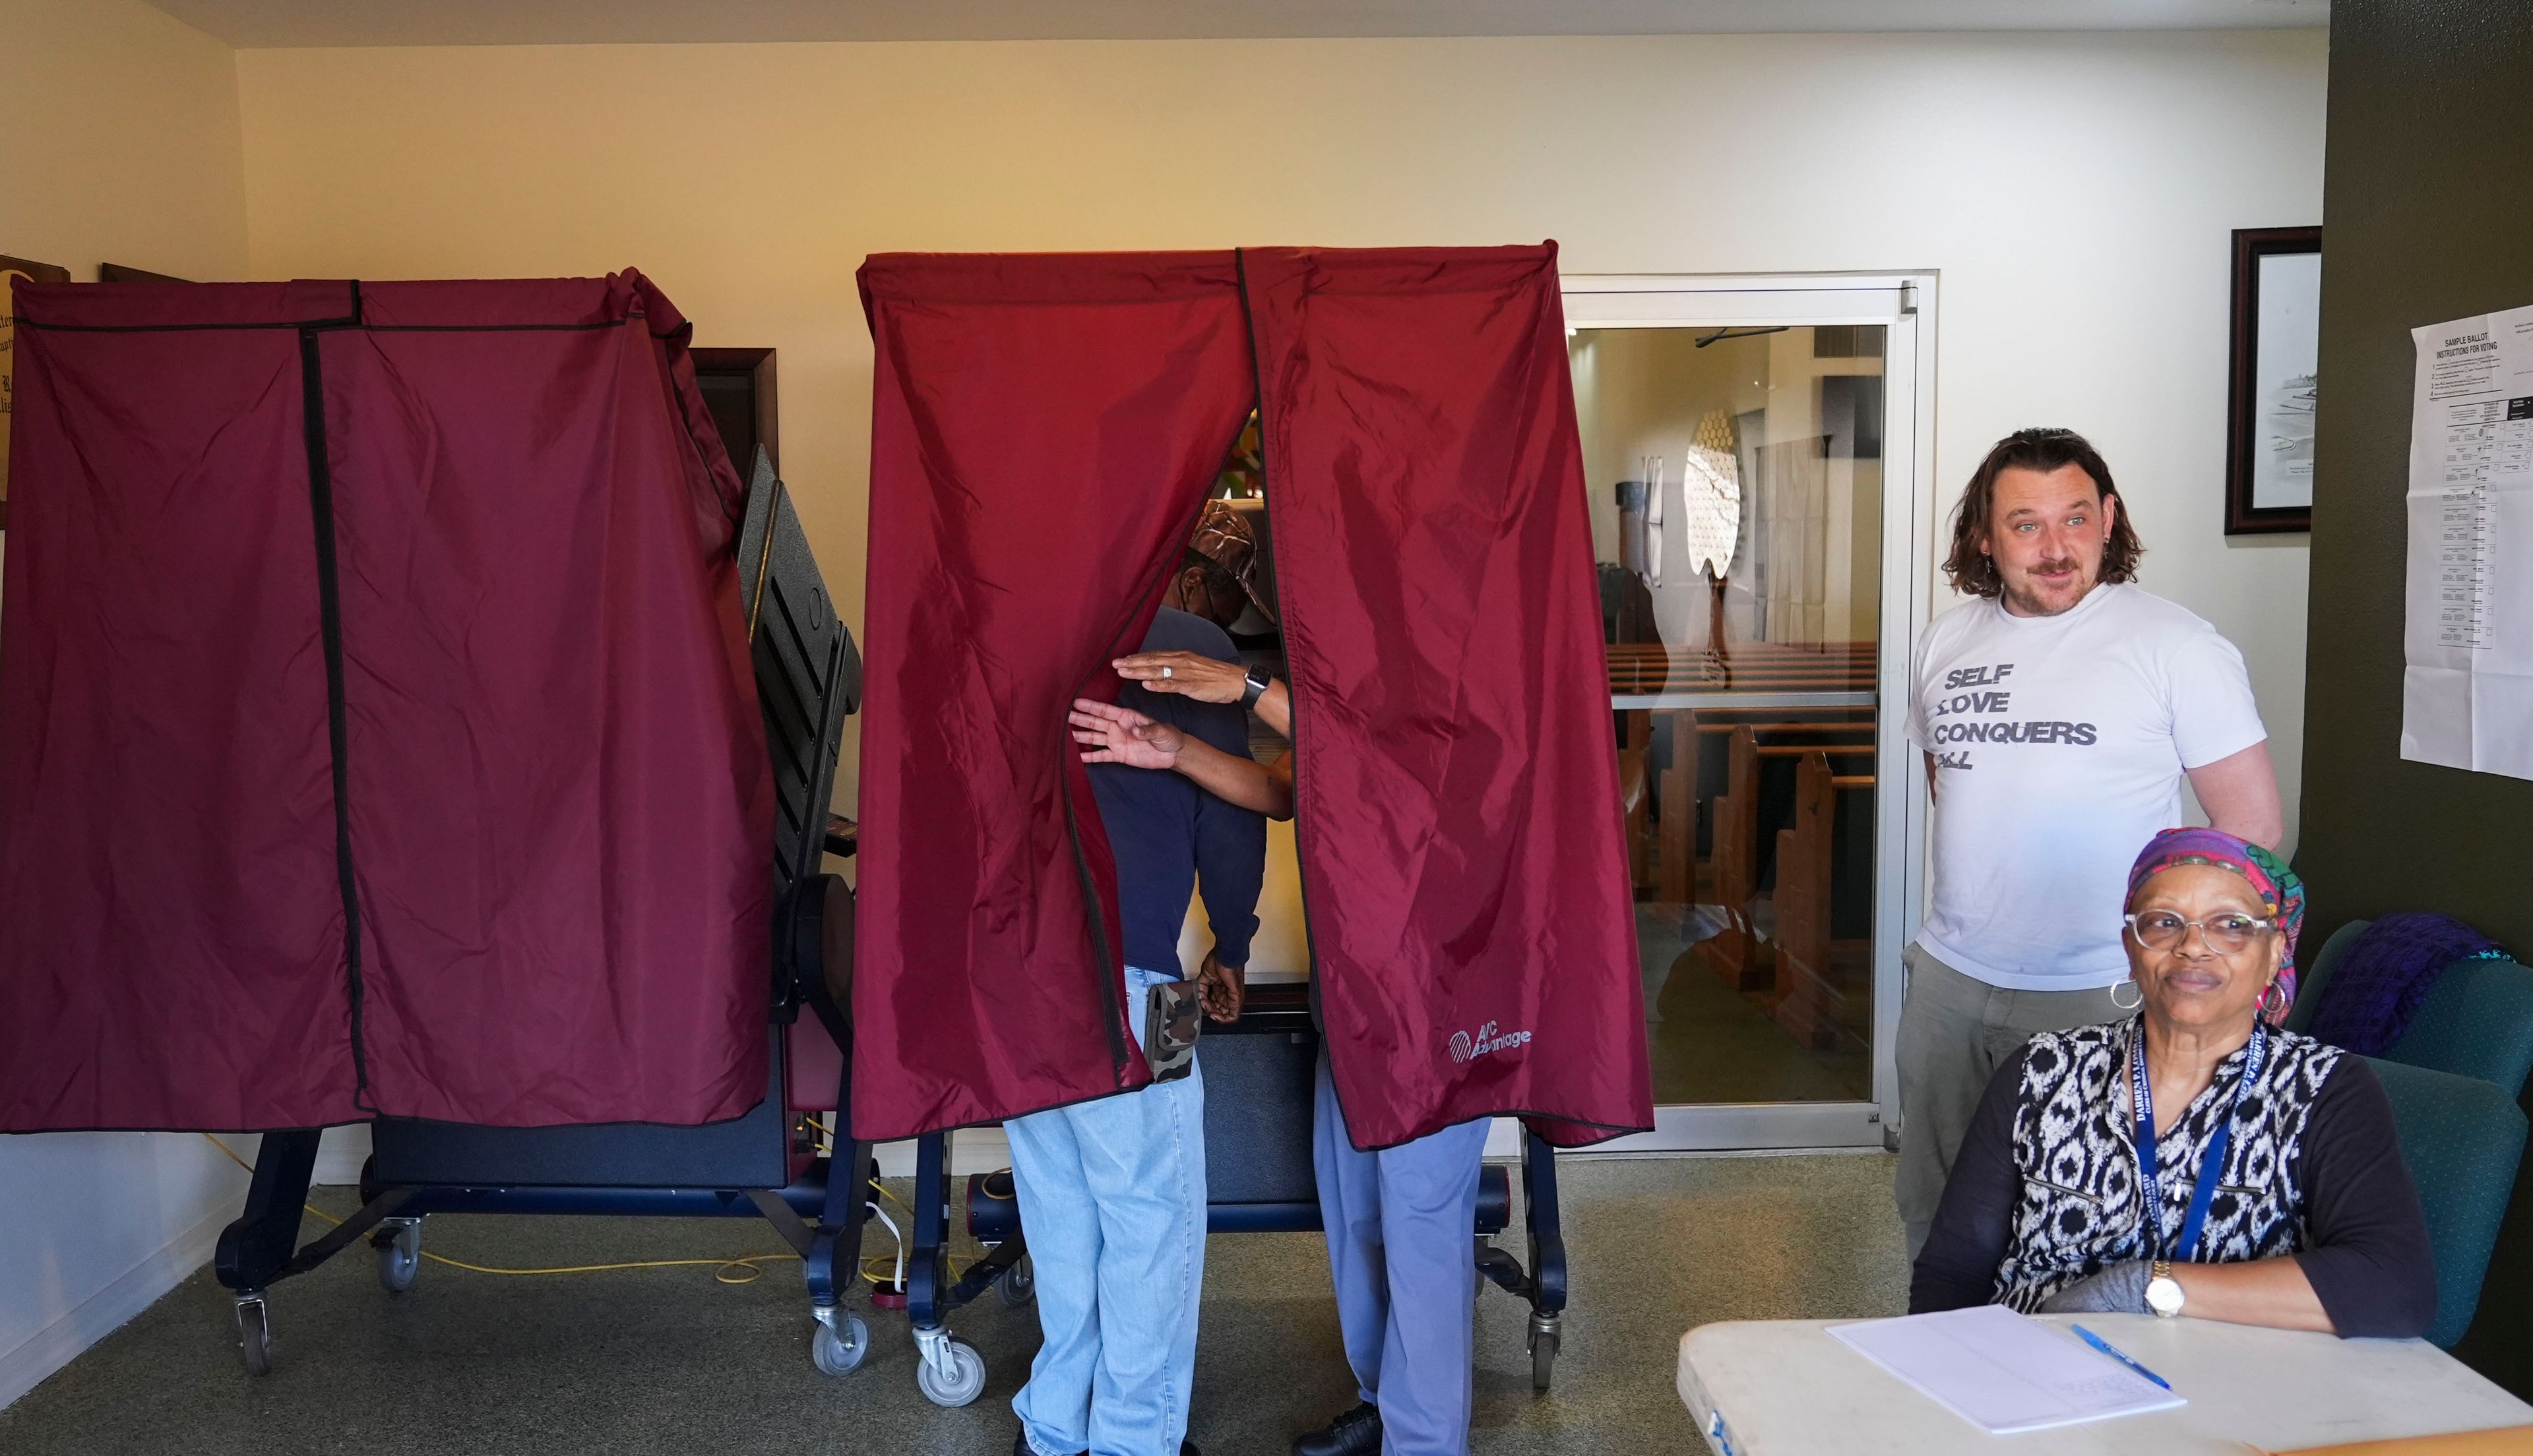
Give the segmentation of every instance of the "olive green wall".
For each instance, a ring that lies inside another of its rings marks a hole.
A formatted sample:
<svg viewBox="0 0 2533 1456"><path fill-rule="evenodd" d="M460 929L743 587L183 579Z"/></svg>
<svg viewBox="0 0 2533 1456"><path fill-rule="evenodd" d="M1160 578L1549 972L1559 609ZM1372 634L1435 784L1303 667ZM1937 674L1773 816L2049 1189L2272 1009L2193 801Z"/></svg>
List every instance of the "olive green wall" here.
<svg viewBox="0 0 2533 1456"><path fill-rule="evenodd" d="M2328 80L2321 371L2307 670L2306 763L2300 863L2312 896L2308 943L2318 945L2340 920L2403 908L2435 908L2464 917L2521 951L2533 946L2533 782L2406 762L2398 756L2403 671L2404 505L2414 356L2410 327L2533 303L2533 7L2522 0L2333 0Z"/></svg>
<svg viewBox="0 0 2533 1456"><path fill-rule="evenodd" d="M2524 0L2333 0L2330 14L2321 359L2300 856L2313 906L2305 944L2317 946L2342 920L2410 907L2463 916L2526 957L2533 957L2533 783L2407 762L2398 757L2403 670L2406 480L2414 326L2533 303L2533 5ZM2522 1182L2472 1329L2458 1354L2519 1393L2533 1397L2533 1196Z"/></svg>

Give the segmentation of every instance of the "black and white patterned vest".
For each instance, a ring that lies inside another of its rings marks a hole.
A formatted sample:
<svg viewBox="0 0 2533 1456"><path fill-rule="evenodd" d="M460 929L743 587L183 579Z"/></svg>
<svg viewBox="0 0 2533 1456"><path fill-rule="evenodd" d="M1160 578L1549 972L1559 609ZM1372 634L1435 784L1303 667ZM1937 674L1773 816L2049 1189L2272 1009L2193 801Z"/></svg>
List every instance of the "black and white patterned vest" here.
<svg viewBox="0 0 2533 1456"><path fill-rule="evenodd" d="M2031 1041L2014 1120L2014 1156L2023 1180L2008 1250L1998 1271L1995 1300L2029 1312L2058 1290L2109 1265L2150 1256L2142 1224L2141 1177L2134 1142L2128 1057L2140 1022L2131 1019L2035 1036ZM2194 1261L2209 1263L2247 1261L2296 1252L2305 1245L2304 1198L2295 1179L2306 1119L2342 1052L2305 1036L2273 1029L2257 1083L2245 1091ZM2208 1145L2233 1097L2249 1048L2220 1062L2209 1085L2156 1142L2163 1173L2162 1248L2177 1244Z"/></svg>

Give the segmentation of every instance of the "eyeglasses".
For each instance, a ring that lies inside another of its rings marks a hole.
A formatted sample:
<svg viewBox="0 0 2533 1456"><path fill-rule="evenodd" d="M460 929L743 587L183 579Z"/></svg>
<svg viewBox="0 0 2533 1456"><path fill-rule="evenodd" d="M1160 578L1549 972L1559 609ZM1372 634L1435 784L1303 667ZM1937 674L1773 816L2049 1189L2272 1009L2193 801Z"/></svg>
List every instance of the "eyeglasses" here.
<svg viewBox="0 0 2533 1456"><path fill-rule="evenodd" d="M2150 950L2166 951L2180 947L2193 927L2198 928L2209 950L2221 955L2234 955L2246 949L2260 933L2275 928L2275 921L2235 912L2222 912L2196 921L2162 909L2125 914L2123 918L2140 944Z"/></svg>

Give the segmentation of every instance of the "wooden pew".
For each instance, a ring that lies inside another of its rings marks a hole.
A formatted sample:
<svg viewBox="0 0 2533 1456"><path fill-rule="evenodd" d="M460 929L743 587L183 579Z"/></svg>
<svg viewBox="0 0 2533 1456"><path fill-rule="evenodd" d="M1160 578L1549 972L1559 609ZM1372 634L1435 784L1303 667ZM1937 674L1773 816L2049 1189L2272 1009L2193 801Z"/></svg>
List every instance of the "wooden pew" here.
<svg viewBox="0 0 2533 1456"><path fill-rule="evenodd" d="M1756 751L1762 758L1785 757L1799 758L1814 754L1824 754L1840 757L1869 757L1877 751L1874 743L1858 744L1769 744L1760 746Z"/></svg>

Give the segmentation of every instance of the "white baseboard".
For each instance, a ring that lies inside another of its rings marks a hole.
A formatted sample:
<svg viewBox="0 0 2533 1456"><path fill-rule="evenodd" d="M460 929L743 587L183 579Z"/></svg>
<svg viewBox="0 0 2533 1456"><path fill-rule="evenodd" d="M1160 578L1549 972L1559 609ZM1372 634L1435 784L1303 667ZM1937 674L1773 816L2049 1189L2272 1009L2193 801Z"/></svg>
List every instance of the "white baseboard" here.
<svg viewBox="0 0 2533 1456"><path fill-rule="evenodd" d="M0 1410L7 1407L100 1340L155 1303L212 1257L221 1229L237 1215L237 1208L225 1201L197 1223L84 1302L70 1310L15 1348L0 1353Z"/></svg>

